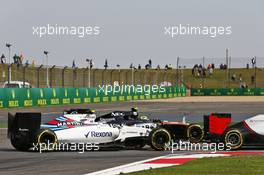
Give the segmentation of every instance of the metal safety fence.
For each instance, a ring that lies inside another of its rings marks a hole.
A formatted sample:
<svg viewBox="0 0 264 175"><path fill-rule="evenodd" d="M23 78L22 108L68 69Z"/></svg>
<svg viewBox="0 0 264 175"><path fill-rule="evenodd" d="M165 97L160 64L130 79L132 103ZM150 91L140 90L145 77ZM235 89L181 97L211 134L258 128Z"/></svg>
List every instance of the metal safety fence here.
<svg viewBox="0 0 264 175"><path fill-rule="evenodd" d="M116 81L119 85L123 84L134 85L140 84L138 85L154 85L154 84L158 85L164 82L170 82L170 84L175 85L177 84L176 71L174 70L164 70L166 69L158 70L152 69L148 70L128 69L99 69L95 68L91 69L87 68L81 68L59 67L54 66L48 67L41 65L42 66L28 66L20 65L20 66L13 64L10 66L6 64L0 64L0 85L8 81L10 76L12 81L18 81L29 82L32 86L37 88L52 87L52 88L59 87L97 87L100 85L112 85L116 83ZM9 74L9 68L11 73Z"/></svg>
<svg viewBox="0 0 264 175"><path fill-rule="evenodd" d="M116 83L120 84L147 85L159 85L165 82L174 85L179 85L183 84L190 88L259 88L264 87L264 57L232 57L226 56L228 57L208 58L210 57L190 58L179 57L175 60L175 64L168 64L166 69L159 66L153 66L148 69L139 69L135 68L125 69L102 69L94 68L90 69L89 67L84 68L60 67L56 66L34 65L2 64L0 66L0 85L9 80L18 81L23 81L28 82L35 87L39 88L50 87L54 88L59 87L96 87L109 84L112 85Z"/></svg>

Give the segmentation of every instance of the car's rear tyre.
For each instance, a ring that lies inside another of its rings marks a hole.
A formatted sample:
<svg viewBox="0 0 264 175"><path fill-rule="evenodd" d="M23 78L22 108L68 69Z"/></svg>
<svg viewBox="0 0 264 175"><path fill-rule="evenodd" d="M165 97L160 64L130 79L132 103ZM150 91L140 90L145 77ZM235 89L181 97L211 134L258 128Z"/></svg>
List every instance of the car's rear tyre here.
<svg viewBox="0 0 264 175"><path fill-rule="evenodd" d="M36 138L35 142L41 150L50 151L51 151L55 149L56 149L58 141L56 134L51 130L49 129L40 129L36 134Z"/></svg>
<svg viewBox="0 0 264 175"><path fill-rule="evenodd" d="M241 132L237 130L232 130L228 131L225 135L225 141L226 147L230 147L232 151L233 150L240 149L242 147L243 143L243 137Z"/></svg>
<svg viewBox="0 0 264 175"><path fill-rule="evenodd" d="M27 143L26 144L25 138L26 137L21 134L16 134L12 133L10 136L10 140L12 145L16 150L21 151L27 151L34 145Z"/></svg>
<svg viewBox="0 0 264 175"><path fill-rule="evenodd" d="M171 140L171 136L169 132L166 129L162 128L157 128L152 130L149 136L150 140L150 144L151 148L155 149L154 150L160 151L167 150L165 149L169 148Z"/></svg>
<svg viewBox="0 0 264 175"><path fill-rule="evenodd" d="M200 125L196 124L192 124L188 126L187 131L187 136L188 140L192 143L197 143L201 142L204 136L204 132Z"/></svg>

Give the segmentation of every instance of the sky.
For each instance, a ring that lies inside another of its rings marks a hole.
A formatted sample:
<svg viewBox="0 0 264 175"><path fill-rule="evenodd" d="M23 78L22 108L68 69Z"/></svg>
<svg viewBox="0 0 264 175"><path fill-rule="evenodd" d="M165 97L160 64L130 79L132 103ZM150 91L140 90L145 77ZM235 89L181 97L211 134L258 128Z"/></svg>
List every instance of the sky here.
<svg viewBox="0 0 264 175"><path fill-rule="evenodd" d="M236 58L232 60L232 65L237 66L244 66L253 55L259 57L258 61L264 66L264 52L263 48L264 44L264 1L260 0L254 0L250 1L242 0L223 0L219 1L213 0L187 0L183 1L175 0L165 0L161 1L155 0L77 0L73 1L59 0L47 0L43 1L29 0L10 0L1 2L0 19L0 52L8 56L8 51L5 45L7 42L12 44L11 50L11 54L23 54L26 59L33 60L42 65L44 58L43 50L49 51L49 64L54 64L59 66L72 65L72 61L75 60L77 66L82 67L86 66L86 58L93 59L96 67L102 67L107 58L109 66L114 68L118 63L123 68L127 68L132 63L135 65L141 64L143 66L147 63L148 59L152 59L153 65L176 64L176 58L180 57L180 64L184 65L191 64L200 63L203 56L206 57L206 64L215 60L219 62L224 61L225 53L225 49L228 48L230 56ZM169 26L177 26L180 24L194 26L232 26L232 33L229 35L222 35L214 38L206 36L189 35L170 37L164 34L164 27ZM83 38L76 36L62 35L64 36L52 35L41 37L33 34L33 27L40 26L47 26L48 24L62 26L98 26L100 29L100 35L90 35Z"/></svg>

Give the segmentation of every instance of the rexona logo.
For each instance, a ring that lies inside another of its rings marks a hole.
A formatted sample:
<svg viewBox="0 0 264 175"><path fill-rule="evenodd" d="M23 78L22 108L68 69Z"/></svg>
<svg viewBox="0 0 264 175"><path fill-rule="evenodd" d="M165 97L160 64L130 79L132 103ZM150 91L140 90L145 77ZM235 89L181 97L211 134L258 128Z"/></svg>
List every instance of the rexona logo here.
<svg viewBox="0 0 264 175"><path fill-rule="evenodd" d="M112 137L112 132L100 132L90 131L86 134L85 135L86 138L91 137Z"/></svg>

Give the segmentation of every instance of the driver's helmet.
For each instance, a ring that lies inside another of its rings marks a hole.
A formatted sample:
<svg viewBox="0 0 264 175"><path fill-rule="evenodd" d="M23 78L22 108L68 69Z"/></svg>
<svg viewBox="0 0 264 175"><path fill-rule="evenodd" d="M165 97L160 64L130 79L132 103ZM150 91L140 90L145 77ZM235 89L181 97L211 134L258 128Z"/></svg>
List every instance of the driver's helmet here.
<svg viewBox="0 0 264 175"><path fill-rule="evenodd" d="M134 112L138 112L138 108L136 107L134 107L130 109L132 110L130 111Z"/></svg>
<svg viewBox="0 0 264 175"><path fill-rule="evenodd" d="M138 116L138 108L136 107L132 107L134 108L131 108L132 115L136 117Z"/></svg>
<svg viewBox="0 0 264 175"><path fill-rule="evenodd" d="M95 110L94 109L90 109L89 113L91 114L95 114Z"/></svg>

